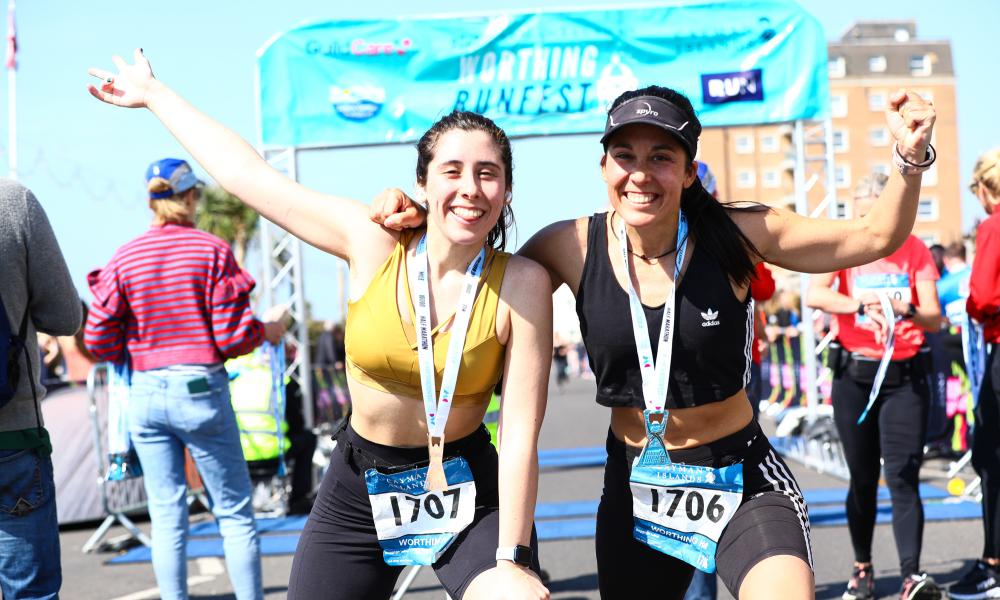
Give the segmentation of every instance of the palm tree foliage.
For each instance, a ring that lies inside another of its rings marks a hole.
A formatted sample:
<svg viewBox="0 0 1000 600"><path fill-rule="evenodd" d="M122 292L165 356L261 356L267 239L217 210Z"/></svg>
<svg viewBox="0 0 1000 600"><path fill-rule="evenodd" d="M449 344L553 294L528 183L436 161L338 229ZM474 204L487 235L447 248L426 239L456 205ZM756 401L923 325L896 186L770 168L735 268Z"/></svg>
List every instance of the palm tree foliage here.
<svg viewBox="0 0 1000 600"><path fill-rule="evenodd" d="M202 200L196 213L196 226L200 229L216 235L230 244L237 262L243 266L248 247L257 230L259 219L258 213L241 202L238 198L217 186L207 186L202 193Z"/></svg>

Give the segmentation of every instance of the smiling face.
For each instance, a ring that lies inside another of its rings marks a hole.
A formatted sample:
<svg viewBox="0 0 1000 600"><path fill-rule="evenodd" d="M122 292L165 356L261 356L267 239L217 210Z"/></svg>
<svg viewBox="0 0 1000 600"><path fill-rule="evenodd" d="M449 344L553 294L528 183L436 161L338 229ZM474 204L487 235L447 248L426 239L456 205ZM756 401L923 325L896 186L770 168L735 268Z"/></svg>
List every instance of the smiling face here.
<svg viewBox="0 0 1000 600"><path fill-rule="evenodd" d="M675 137L658 127L646 124L634 124L622 128L609 139L606 152L601 160L602 177L607 183L609 200L612 206L628 224L634 227L642 227L663 220L679 210L682 191L694 182L697 172L693 162L689 159L682 145Z"/></svg>
<svg viewBox="0 0 1000 600"><path fill-rule="evenodd" d="M475 130L452 129L440 135L433 149L433 157L427 166L426 180L419 186L428 199L428 227L436 228L452 243L482 245L500 217L508 190L504 163L497 145L490 135L483 131Z"/></svg>

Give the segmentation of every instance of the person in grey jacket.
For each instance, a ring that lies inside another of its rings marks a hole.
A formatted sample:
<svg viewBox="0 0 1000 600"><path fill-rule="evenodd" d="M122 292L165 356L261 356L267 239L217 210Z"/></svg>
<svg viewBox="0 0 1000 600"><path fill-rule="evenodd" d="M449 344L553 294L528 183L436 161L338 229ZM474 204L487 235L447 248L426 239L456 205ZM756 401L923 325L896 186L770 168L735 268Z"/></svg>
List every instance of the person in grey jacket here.
<svg viewBox="0 0 1000 600"><path fill-rule="evenodd" d="M0 368L7 368L7 359L18 364L19 372L12 397L0 409L0 591L6 600L57 598L62 579L50 440L41 418L39 403L44 395L44 388L40 386L36 331L59 336L73 335L80 328L82 315L80 300L45 212L31 191L14 181L0 178L0 304L4 309L0 317L7 320L14 335L18 335L21 323L26 322L25 344L27 352L15 346L17 353L5 358Z"/></svg>

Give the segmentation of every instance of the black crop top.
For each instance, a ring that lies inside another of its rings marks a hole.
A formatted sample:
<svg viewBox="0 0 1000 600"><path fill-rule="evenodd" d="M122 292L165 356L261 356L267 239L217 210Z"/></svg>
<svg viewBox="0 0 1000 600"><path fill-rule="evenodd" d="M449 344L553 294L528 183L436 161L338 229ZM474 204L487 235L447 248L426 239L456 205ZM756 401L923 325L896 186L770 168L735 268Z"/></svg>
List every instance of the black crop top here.
<svg viewBox="0 0 1000 600"><path fill-rule="evenodd" d="M725 400L743 388L748 383L753 335L753 301L741 302L734 296L729 278L718 263L706 252L693 248L692 256L676 293L676 314L671 371L665 408L686 408ZM642 395L642 383L628 303L628 293L617 283L608 254L606 213L597 213L590 218L586 257L577 295L576 307L590 365L597 379L597 403L611 407L645 407ZM657 339L664 307L652 308L643 305L651 341ZM652 347L655 358L658 345L653 341Z"/></svg>

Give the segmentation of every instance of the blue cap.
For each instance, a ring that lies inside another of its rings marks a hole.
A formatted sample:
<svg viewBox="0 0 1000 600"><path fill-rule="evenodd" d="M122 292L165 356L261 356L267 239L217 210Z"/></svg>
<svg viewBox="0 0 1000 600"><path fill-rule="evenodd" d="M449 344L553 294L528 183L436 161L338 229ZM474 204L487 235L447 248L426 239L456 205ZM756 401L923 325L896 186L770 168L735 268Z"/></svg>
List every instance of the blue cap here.
<svg viewBox="0 0 1000 600"><path fill-rule="evenodd" d="M205 185L195 175L187 162L181 159L165 158L153 163L148 167L145 177L150 199L165 199L183 193L196 186Z"/></svg>
<svg viewBox="0 0 1000 600"><path fill-rule="evenodd" d="M699 161L698 163L697 174L705 190L712 195L716 195L717 189L717 183L714 175L706 163Z"/></svg>

